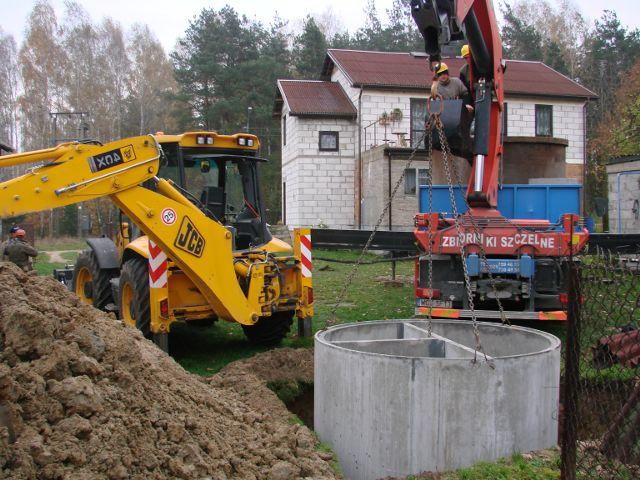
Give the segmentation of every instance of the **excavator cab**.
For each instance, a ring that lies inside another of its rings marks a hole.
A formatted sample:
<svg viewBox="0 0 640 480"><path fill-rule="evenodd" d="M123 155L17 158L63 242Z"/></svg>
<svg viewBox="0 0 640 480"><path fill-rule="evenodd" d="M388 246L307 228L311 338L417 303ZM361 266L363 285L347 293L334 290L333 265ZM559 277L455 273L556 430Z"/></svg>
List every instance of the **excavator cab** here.
<svg viewBox="0 0 640 480"><path fill-rule="evenodd" d="M206 215L213 220L224 225L233 235L233 251L246 250L269 242L272 238L266 224L257 164L266 160L256 156L254 151L224 151L216 147L183 147L178 143L162 144L163 156L160 166L159 177L171 180L176 187L196 206Z"/></svg>

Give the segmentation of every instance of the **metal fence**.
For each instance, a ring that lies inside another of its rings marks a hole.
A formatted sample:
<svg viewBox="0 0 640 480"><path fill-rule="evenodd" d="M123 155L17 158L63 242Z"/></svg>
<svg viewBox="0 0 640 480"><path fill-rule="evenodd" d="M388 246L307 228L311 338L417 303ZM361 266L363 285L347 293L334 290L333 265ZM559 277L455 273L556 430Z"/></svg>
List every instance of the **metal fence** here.
<svg viewBox="0 0 640 480"><path fill-rule="evenodd" d="M569 286L568 320L565 343L562 401L563 406L562 437L562 478L569 480L578 479L640 479L640 329L640 269L636 258L623 257L600 253L571 260L567 263Z"/></svg>

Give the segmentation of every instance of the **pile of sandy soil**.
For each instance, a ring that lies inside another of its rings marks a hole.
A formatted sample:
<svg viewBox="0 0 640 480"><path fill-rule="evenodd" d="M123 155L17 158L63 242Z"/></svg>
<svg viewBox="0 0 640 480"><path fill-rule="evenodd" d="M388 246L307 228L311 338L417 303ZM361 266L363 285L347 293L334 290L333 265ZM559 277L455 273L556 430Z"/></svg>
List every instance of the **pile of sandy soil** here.
<svg viewBox="0 0 640 480"><path fill-rule="evenodd" d="M173 478L196 479L337 479L330 465L328 456L316 450L316 439L306 427L292 424L284 406L264 384L278 374L279 366L300 364L301 378L312 377L312 360L309 353L283 350L229 367L211 379L203 379L187 372L134 330L82 303L53 279L29 275L8 264L0 264L0 477L11 479L162 479Z"/></svg>

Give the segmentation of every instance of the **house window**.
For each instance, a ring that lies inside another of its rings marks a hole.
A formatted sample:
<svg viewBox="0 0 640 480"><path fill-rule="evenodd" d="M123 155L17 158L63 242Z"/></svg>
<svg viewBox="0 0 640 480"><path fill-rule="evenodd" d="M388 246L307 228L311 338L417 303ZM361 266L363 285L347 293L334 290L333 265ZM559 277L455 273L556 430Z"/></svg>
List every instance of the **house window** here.
<svg viewBox="0 0 640 480"><path fill-rule="evenodd" d="M282 140L283 146L286 146L287 142L287 119L286 115L282 117L282 134L283 138Z"/></svg>
<svg viewBox="0 0 640 480"><path fill-rule="evenodd" d="M505 101L503 104L503 124L502 128L503 132L503 137L509 136L508 135L508 105Z"/></svg>
<svg viewBox="0 0 640 480"><path fill-rule="evenodd" d="M545 136L549 137L553 136L553 123L552 119L553 111L552 105L543 105L535 104L535 136Z"/></svg>
<svg viewBox="0 0 640 480"><path fill-rule="evenodd" d="M405 169L404 184L404 190L405 195L416 195L416 169L411 168Z"/></svg>
<svg viewBox="0 0 640 480"><path fill-rule="evenodd" d="M427 115L427 100L425 99L412 98L410 101L411 133L410 131L411 147L415 149L418 145L422 148L424 148L425 123Z"/></svg>
<svg viewBox="0 0 640 480"><path fill-rule="evenodd" d="M329 152L337 152L339 149L339 132L321 131L319 134L319 150Z"/></svg>
<svg viewBox="0 0 640 480"><path fill-rule="evenodd" d="M429 173L428 169L418 169L418 186L426 186L428 185Z"/></svg>

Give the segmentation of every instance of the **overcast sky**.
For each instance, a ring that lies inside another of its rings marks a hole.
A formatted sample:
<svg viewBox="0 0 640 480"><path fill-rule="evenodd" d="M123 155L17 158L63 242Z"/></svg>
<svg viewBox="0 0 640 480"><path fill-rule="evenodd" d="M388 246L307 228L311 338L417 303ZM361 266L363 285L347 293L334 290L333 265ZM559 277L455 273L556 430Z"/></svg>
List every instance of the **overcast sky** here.
<svg viewBox="0 0 640 480"><path fill-rule="evenodd" d="M183 34L190 20L204 7L220 8L228 3L241 13L268 23L276 14L291 21L292 25L296 25L302 17L310 13L321 13L330 7L339 16L343 25L352 32L363 23L363 10L366 0L232 0L224 1L196 0L79 0L95 21L108 15L126 26L138 22L142 22L148 24L168 51L172 49L177 38ZM633 27L640 27L640 6L638 0L575 0L586 16L592 20L599 17L605 8L616 11L623 24ZM3 30L13 35L17 41L21 41L28 14L36 0L0 0L0 24ZM393 0L375 0L381 17L391 5ZM60 16L63 12L64 0L50 0Z"/></svg>

